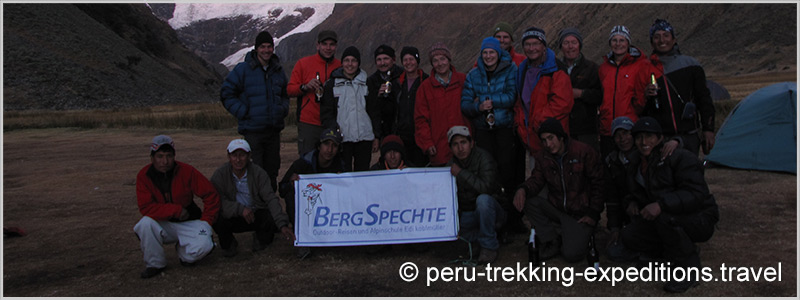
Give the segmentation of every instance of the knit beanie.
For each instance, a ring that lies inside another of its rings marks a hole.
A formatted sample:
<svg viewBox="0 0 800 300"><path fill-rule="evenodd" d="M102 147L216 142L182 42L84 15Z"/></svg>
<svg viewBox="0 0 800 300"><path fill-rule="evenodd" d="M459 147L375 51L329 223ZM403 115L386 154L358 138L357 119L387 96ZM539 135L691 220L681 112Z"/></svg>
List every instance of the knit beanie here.
<svg viewBox="0 0 800 300"><path fill-rule="evenodd" d="M544 30L541 29L536 27L530 27L523 33L522 40L523 44L527 39L531 38L535 38L539 39L542 43L546 45L547 44Z"/></svg>
<svg viewBox="0 0 800 300"><path fill-rule="evenodd" d="M405 150L404 144L401 138L397 135L389 135L384 137L382 143L381 141L380 150L381 156L384 156L388 151L393 150L403 154Z"/></svg>
<svg viewBox="0 0 800 300"><path fill-rule="evenodd" d="M544 133L550 133L562 138L566 139L567 136L561 124L561 122L554 118L550 117L545 120L545 121L541 123L538 133L540 136Z"/></svg>
<svg viewBox="0 0 800 300"><path fill-rule="evenodd" d="M395 50L391 47L387 45L383 44L382 43L374 52L374 56L376 59L378 55L383 54L387 55L393 59L396 59L395 54Z"/></svg>
<svg viewBox="0 0 800 300"><path fill-rule="evenodd" d="M558 47L560 48L564 40L567 36L571 35L576 37L579 43L579 49L582 49L582 37L578 30L575 28L570 27L568 28L562 29L559 34Z"/></svg>
<svg viewBox="0 0 800 300"><path fill-rule="evenodd" d="M400 57L401 61L405 55L412 55L416 60L418 64L420 63L420 59L419 50L416 48L411 46L407 46L402 48Z"/></svg>
<svg viewBox="0 0 800 300"><path fill-rule="evenodd" d="M627 43L631 44L631 37L628 28L622 25L618 25L613 27L608 38L609 44L611 43L611 39L616 35L620 35L624 37L629 42Z"/></svg>
<svg viewBox="0 0 800 300"><path fill-rule="evenodd" d="M513 35L514 31L513 27L509 24L505 22L499 22L494 26L493 35L497 34L497 32L505 32L509 34L512 38L512 42L513 40Z"/></svg>
<svg viewBox="0 0 800 300"><path fill-rule="evenodd" d="M670 33L673 37L675 36L674 29L671 25L670 23L665 20L661 19L656 19L650 29L649 34L651 42L652 42L653 36L655 32L656 31L661 30L670 32Z"/></svg>
<svg viewBox="0 0 800 300"><path fill-rule="evenodd" d="M432 64L433 58L434 56L439 55L443 55L449 60L447 61L452 61L451 53L445 44L441 42L436 42L431 46L428 54Z"/></svg>
<svg viewBox="0 0 800 300"><path fill-rule="evenodd" d="M267 32L265 31L261 31L257 36L255 42L254 47L257 48L263 43L268 43L274 45L274 41L272 36Z"/></svg>
<svg viewBox="0 0 800 300"><path fill-rule="evenodd" d="M343 59L348 56L352 56L358 60L360 66L361 61L360 57L360 53L358 49L357 48L353 46L348 46L344 51L342 55L341 60L345 60Z"/></svg>
<svg viewBox="0 0 800 300"><path fill-rule="evenodd" d="M482 41L481 48L481 54L485 49L489 48L495 50L498 54L498 56L501 52L501 46L499 40L493 37L487 37Z"/></svg>

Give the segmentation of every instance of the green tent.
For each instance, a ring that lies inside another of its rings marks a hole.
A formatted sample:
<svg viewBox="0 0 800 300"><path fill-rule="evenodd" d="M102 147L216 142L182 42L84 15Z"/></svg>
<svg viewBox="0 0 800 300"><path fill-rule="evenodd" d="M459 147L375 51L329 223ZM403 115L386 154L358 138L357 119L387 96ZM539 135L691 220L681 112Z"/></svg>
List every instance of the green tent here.
<svg viewBox="0 0 800 300"><path fill-rule="evenodd" d="M796 174L797 142L796 124L797 84L793 82L782 82L762 88L751 94L741 101L731 112L717 133L715 146L705 159L710 162L736 168L788 172Z"/></svg>

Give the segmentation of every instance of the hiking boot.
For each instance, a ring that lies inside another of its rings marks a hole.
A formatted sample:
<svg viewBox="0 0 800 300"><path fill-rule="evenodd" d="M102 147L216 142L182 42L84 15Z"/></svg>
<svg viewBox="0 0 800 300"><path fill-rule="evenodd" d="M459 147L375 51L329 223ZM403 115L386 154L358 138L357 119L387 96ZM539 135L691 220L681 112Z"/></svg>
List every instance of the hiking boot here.
<svg viewBox="0 0 800 300"><path fill-rule="evenodd" d="M366 249L367 254L379 254L387 252L391 250L392 249L391 245L375 245L371 246L367 246L367 251Z"/></svg>
<svg viewBox="0 0 800 300"><path fill-rule="evenodd" d="M159 274L166 268L164 267L160 268L152 267L147 267L140 275L142 279L145 279L150 278Z"/></svg>
<svg viewBox="0 0 800 300"><path fill-rule="evenodd" d="M483 247L477 261L478 265L483 265L494 262L496 259L498 255L498 251L484 248Z"/></svg>
<svg viewBox="0 0 800 300"><path fill-rule="evenodd" d="M256 233L254 231L252 238L252 250L253 252L257 252L265 249L267 245L267 244L261 242L258 238Z"/></svg>
<svg viewBox="0 0 800 300"><path fill-rule="evenodd" d="M544 243L541 247L540 254L540 261L544 261L557 256L560 252L561 244L560 240L557 239L552 241Z"/></svg>
<svg viewBox="0 0 800 300"><path fill-rule="evenodd" d="M682 281L678 281L672 280L666 283L663 287L664 291L671 293L684 293L689 289L698 285L699 285L699 282L695 280L687 280Z"/></svg>
<svg viewBox="0 0 800 300"><path fill-rule="evenodd" d="M228 249L223 249L223 256L228 258L236 256L238 253L238 241L234 239L231 245Z"/></svg>
<svg viewBox="0 0 800 300"><path fill-rule="evenodd" d="M310 256L311 254L311 252L310 247L298 247L297 252L297 257L301 260L302 260Z"/></svg>

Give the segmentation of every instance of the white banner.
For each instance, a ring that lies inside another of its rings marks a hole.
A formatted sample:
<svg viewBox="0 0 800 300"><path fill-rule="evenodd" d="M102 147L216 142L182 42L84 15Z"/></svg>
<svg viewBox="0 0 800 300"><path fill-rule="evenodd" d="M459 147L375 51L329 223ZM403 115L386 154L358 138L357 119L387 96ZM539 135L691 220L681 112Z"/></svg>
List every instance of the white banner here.
<svg viewBox="0 0 800 300"><path fill-rule="evenodd" d="M457 199L455 178L451 176L449 168L407 168L402 170L388 170L332 174L320 174L300 175L300 180L295 182L295 224L296 246L345 246L449 241L457 239L458 227Z"/></svg>

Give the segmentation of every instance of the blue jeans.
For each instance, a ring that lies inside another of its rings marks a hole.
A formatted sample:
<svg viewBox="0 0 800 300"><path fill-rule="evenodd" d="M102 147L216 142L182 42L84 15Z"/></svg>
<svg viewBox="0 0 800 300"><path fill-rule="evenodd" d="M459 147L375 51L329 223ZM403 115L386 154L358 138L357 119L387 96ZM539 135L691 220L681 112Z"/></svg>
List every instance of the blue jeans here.
<svg viewBox="0 0 800 300"><path fill-rule="evenodd" d="M496 229L500 227L505 222L506 214L498 202L492 196L485 194L480 194L475 202L477 206L475 211L465 211L460 213L460 236L471 242L478 241L481 247L485 249L496 250L499 248Z"/></svg>

